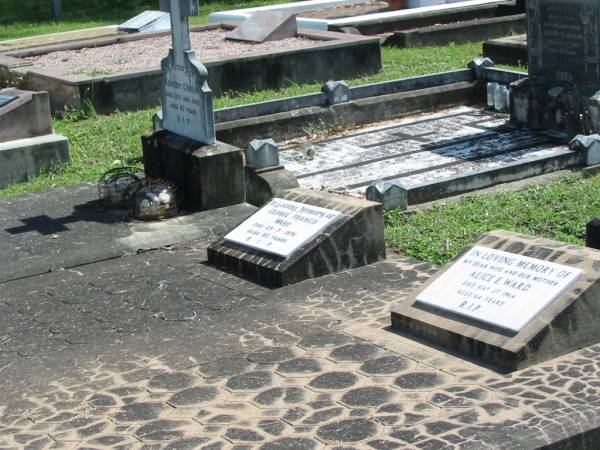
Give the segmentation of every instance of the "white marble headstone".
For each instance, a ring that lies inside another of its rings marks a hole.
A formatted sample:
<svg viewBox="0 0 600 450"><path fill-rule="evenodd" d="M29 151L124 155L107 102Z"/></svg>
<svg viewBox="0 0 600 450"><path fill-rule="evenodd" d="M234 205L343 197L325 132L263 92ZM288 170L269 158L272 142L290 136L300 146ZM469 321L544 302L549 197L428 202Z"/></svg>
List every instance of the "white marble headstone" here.
<svg viewBox="0 0 600 450"><path fill-rule="evenodd" d="M191 49L191 43L188 16L199 14L198 0L170 0L169 11L171 15L171 26L173 43L168 56L161 62L162 74L161 95L163 116L162 124L165 129L207 145L216 143L212 94L208 84L208 72L205 66L200 63Z"/></svg>
<svg viewBox="0 0 600 450"><path fill-rule="evenodd" d="M312 239L316 237L330 225L343 216L341 212L297 202L281 199L273 199L256 213L232 231L224 239L242 246L287 258Z"/></svg>
<svg viewBox="0 0 600 450"><path fill-rule="evenodd" d="M416 297L417 302L445 311L517 333L541 311L555 300L584 273L580 269L480 246L475 246L458 260L434 282Z"/></svg>

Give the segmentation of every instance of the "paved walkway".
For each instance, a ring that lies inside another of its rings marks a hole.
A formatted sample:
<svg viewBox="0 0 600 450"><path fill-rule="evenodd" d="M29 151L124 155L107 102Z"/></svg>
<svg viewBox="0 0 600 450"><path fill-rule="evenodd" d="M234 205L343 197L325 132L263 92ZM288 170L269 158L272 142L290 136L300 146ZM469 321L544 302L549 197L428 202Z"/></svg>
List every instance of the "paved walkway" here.
<svg viewBox="0 0 600 450"><path fill-rule="evenodd" d="M221 231L207 227L189 242L0 283L0 448L245 449L427 449L534 448L576 435L598 426L600 347L595 346L515 374L504 375L388 331L389 310L429 277L436 268L407 258L391 257L387 262L273 291L207 266L205 248ZM233 209L220 212L233 224L249 212ZM43 238L32 229L28 235L34 242ZM592 445L583 437L574 443Z"/></svg>

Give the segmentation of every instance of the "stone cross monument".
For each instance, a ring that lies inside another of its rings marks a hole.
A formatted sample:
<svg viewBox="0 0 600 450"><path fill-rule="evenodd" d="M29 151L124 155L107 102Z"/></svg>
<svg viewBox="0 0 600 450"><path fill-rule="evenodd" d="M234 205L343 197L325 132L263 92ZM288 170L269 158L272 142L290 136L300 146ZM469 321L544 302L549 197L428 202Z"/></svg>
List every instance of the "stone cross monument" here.
<svg viewBox="0 0 600 450"><path fill-rule="evenodd" d="M212 98L212 92L208 85L208 73L206 67L199 62L191 48L190 31L188 17L200 14L198 0L170 0L170 4L161 0L161 10L170 13L171 17L172 41L172 46L167 57L161 61L162 74L161 95L163 116L162 123L164 129L207 145L213 145L216 141L215 137L214 116Z"/></svg>

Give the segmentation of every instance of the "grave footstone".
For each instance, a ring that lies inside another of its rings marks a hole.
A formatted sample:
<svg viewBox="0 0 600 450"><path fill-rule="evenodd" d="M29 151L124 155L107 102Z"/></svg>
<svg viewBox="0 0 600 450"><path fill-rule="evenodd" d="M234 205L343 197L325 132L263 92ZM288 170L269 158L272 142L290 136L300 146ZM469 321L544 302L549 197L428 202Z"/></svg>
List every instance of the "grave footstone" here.
<svg viewBox="0 0 600 450"><path fill-rule="evenodd" d="M254 139L247 145L246 152L245 183L247 202L255 206L261 207L274 197L281 194L287 190L300 187L297 179L293 172L285 170L280 164L279 159L279 150L277 145L273 139Z"/></svg>
<svg viewBox="0 0 600 450"><path fill-rule="evenodd" d="M280 197L274 199L233 230L207 248L209 263L229 269L272 287L279 287L376 262L385 259L384 226L381 205L364 200L301 189L290 189Z"/></svg>
<svg viewBox="0 0 600 450"><path fill-rule="evenodd" d="M239 26L233 31L227 35L227 39L241 41L260 43L295 37L298 33L296 16L292 13L277 11L261 11L253 14L249 17Z"/></svg>
<svg viewBox="0 0 600 450"><path fill-rule="evenodd" d="M527 5L528 29L529 79L513 84L511 88L511 102L516 105L512 109L512 121L536 128L564 131L572 135L580 133L587 134L600 131L600 120L589 112L598 103L593 100L595 95L600 88L600 3L596 0L528 0Z"/></svg>
<svg viewBox="0 0 600 450"><path fill-rule="evenodd" d="M168 55L161 63L162 75L161 88L162 114L154 118L155 128L160 128L152 134L142 138L146 176L164 178L176 184L183 195L183 207L201 210L212 209L239 203L245 201L243 154L241 149L216 141L212 93L207 81L208 75L206 67L199 62L191 48L188 17L199 13L198 0L170 0L167 10L171 17L172 45Z"/></svg>
<svg viewBox="0 0 600 450"><path fill-rule="evenodd" d="M47 92L33 92L9 88L0 91L0 189L10 184L23 181L32 176L38 175L41 171L56 165L67 164L70 160L69 143L67 138L53 133L51 121L49 97Z"/></svg>
<svg viewBox="0 0 600 450"><path fill-rule="evenodd" d="M392 311L393 329L422 338L457 352L512 370L521 369L600 341L600 330L597 326L600 315L600 252L591 249L504 231L495 231L482 236L467 250Z"/></svg>

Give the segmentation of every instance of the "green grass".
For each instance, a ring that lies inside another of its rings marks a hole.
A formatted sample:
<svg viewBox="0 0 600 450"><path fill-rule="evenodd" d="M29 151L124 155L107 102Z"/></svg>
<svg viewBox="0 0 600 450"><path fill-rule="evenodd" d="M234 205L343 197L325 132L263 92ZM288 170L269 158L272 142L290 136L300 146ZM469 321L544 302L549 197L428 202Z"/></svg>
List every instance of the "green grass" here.
<svg viewBox="0 0 600 450"><path fill-rule="evenodd" d="M124 164L129 164L141 156L141 134L151 131L152 115L159 107L128 113L116 113L109 116L94 116L82 119L79 114L69 114L63 119L54 121L55 131L68 137L71 145L72 163L64 168L55 170L34 178L27 182L13 185L0 191L1 198L89 181L95 181L108 169ZM347 81L352 85L356 85L466 67L469 61L479 54L481 47L481 42L461 45L450 45L443 47L412 49L382 48L384 70L380 73ZM276 91L269 90L244 94L231 93L215 99L215 108L221 108L320 91L321 83L306 85L295 85Z"/></svg>
<svg viewBox="0 0 600 450"><path fill-rule="evenodd" d="M459 203L438 206L429 211L410 214L392 211L386 213L386 239L388 246L403 254L441 265L455 257L473 242L474 238L480 234L497 229L508 230L552 239L580 245L584 243L586 222L595 217L600 216L600 177L586 179L578 176L512 193L476 195L465 196Z"/></svg>
<svg viewBox="0 0 600 450"><path fill-rule="evenodd" d="M64 7L65 18L61 20L44 19L28 20L18 16L14 17L0 18L0 40L7 40L38 35L62 32L96 27L121 23L146 9L158 9L158 0L147 4L128 9L113 8L108 10L101 8L85 9ZM284 3L288 4L289 0L248 0L244 1L217 1L201 2L201 15L190 19L191 24L200 24L208 22L208 14L212 12L226 10ZM47 10L45 17L50 17ZM49 0L43 0L46 4Z"/></svg>

